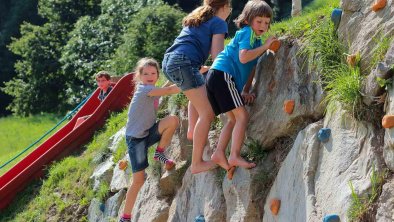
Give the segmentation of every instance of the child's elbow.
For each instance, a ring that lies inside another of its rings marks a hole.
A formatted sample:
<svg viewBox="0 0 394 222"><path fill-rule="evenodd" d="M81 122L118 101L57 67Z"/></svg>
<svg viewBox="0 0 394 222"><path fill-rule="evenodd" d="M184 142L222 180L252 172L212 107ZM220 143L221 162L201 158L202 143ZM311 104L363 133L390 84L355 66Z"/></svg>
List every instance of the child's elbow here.
<svg viewBox="0 0 394 222"><path fill-rule="evenodd" d="M246 64L248 62L247 58L244 54L240 54L239 59L242 64Z"/></svg>

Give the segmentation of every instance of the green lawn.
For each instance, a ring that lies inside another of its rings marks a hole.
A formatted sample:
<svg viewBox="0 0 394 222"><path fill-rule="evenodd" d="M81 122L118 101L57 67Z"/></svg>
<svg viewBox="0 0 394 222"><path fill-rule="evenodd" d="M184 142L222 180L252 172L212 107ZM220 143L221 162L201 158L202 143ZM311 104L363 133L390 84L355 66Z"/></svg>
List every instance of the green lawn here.
<svg viewBox="0 0 394 222"><path fill-rule="evenodd" d="M18 154L27 147L38 139L50 129L56 125L56 124L61 118L54 115L48 114L39 115L28 117L17 117L13 116L0 118L0 162L0 166ZM4 173L30 152L34 150L34 148L45 140L43 139L37 144L33 147L29 149L26 153L6 166L0 169L0 175L4 174ZM55 130L51 134L57 131Z"/></svg>

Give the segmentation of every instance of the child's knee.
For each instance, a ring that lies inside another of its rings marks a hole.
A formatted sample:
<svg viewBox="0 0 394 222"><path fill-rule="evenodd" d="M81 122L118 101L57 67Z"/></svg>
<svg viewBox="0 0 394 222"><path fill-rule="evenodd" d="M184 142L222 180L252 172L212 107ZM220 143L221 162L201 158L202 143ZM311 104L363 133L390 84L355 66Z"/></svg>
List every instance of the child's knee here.
<svg viewBox="0 0 394 222"><path fill-rule="evenodd" d="M171 116L170 121L171 119L170 123L171 127L176 128L179 126L179 118L176 116Z"/></svg>
<svg viewBox="0 0 394 222"><path fill-rule="evenodd" d="M135 187L142 187L145 181L145 177L135 177L134 179L133 177L132 186Z"/></svg>

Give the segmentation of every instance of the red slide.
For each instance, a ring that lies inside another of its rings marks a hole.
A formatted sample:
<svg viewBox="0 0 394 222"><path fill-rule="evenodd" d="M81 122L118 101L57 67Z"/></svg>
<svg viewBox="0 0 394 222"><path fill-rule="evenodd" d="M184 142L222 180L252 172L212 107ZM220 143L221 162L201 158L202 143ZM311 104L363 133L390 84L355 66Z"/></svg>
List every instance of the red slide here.
<svg viewBox="0 0 394 222"><path fill-rule="evenodd" d="M113 83L114 87L102 103L98 100L99 88L95 91L85 104L70 121L31 153L19 162L12 168L2 176L0 178L0 210L5 208L12 200L18 192L22 190L34 179L42 177L44 173L43 169L52 162L68 155L73 151L79 148L91 138L95 131L104 125L106 119L111 111L120 111L128 105L131 99L134 89L133 78L134 74L129 74L122 77L117 83ZM92 115L85 121L74 129L74 127L78 118L87 115Z"/></svg>

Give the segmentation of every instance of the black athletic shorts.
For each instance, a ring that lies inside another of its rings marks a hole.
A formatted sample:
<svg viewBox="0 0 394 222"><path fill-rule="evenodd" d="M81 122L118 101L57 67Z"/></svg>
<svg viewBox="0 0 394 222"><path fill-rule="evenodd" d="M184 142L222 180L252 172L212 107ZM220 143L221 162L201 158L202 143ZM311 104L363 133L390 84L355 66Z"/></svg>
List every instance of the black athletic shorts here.
<svg viewBox="0 0 394 222"><path fill-rule="evenodd" d="M206 85L207 92L208 98L215 114L216 115L230 111L238 107L244 106L244 102L242 97L236 88L234 80L232 76L227 73L214 69L210 69L207 74Z"/></svg>

